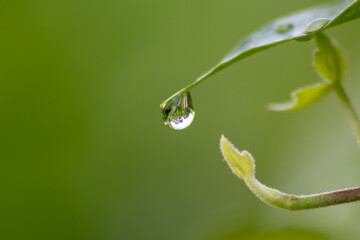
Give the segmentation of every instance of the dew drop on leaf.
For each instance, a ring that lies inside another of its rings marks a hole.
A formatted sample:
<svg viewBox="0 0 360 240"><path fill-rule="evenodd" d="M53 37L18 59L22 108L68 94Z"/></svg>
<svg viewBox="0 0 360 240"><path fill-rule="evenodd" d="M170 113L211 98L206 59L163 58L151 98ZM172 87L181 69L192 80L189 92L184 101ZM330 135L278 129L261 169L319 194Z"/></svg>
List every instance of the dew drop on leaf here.
<svg viewBox="0 0 360 240"><path fill-rule="evenodd" d="M182 130L190 126L194 118L195 113L192 100L189 92L180 93L161 104L161 108L162 118L165 124L169 126L171 129L178 130Z"/></svg>
<svg viewBox="0 0 360 240"><path fill-rule="evenodd" d="M280 33L284 33L290 31L292 28L293 30L293 25L290 23L286 23L282 24L277 25L276 29L275 27L275 32Z"/></svg>
<svg viewBox="0 0 360 240"><path fill-rule="evenodd" d="M330 21L330 19L324 18L320 18L313 21L309 24L304 32L306 34L310 34L318 31L325 27Z"/></svg>

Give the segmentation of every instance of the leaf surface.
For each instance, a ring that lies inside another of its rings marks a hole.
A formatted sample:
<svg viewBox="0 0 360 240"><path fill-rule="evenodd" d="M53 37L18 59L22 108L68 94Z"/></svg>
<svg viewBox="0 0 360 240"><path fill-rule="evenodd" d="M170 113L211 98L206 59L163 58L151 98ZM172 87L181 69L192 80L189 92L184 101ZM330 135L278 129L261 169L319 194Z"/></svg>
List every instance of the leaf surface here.
<svg viewBox="0 0 360 240"><path fill-rule="evenodd" d="M321 33L316 35L317 50L314 54L314 64L315 68L319 74L327 80L333 83L341 81L343 76L344 68L344 60L339 50L335 48L335 47L329 38L325 34Z"/></svg>

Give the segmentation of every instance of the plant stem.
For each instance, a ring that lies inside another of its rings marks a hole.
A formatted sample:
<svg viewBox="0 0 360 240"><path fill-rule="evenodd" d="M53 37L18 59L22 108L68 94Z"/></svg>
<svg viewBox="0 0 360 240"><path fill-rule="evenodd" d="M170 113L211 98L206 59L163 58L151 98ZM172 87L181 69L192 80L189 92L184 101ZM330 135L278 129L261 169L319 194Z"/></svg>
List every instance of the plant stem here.
<svg viewBox="0 0 360 240"><path fill-rule="evenodd" d="M360 121L356 113L354 108L351 103L349 98L343 88L339 82L338 84L334 84L334 88L336 93L340 99L344 107L344 108L349 120L355 136L360 147Z"/></svg>
<svg viewBox="0 0 360 240"><path fill-rule="evenodd" d="M330 206L339 204L348 203L360 200L360 187L358 187L333 191L307 195L296 195L284 193L266 186L257 180L254 175L250 176L247 176L244 180L247 185L258 198L267 204L288 210L300 210L311 209Z"/></svg>

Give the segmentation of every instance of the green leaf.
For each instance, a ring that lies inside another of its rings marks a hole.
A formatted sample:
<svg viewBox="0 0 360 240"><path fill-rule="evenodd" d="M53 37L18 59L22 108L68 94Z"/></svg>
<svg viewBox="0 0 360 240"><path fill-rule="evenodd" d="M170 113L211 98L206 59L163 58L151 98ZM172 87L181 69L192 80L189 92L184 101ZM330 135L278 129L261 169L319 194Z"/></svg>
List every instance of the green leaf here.
<svg viewBox="0 0 360 240"><path fill-rule="evenodd" d="M201 76L194 82L176 93L172 97L180 93L185 92L197 85L204 80L223 69L236 62L258 52L260 52L272 47L292 40L303 41L309 40L315 36L315 34L333 26L353 20L360 17L360 4L359 0L345 1L327 4L294 13L284 17L272 21L256 32L246 38L236 45L236 47L225 56L217 65Z"/></svg>
<svg viewBox="0 0 360 240"><path fill-rule="evenodd" d="M245 151L241 151L237 150L227 138L222 135L220 141L220 148L225 160L234 173L238 176L243 179L247 177L248 176L254 176L255 172L255 167L253 158L249 152Z"/></svg>
<svg viewBox="0 0 360 240"><path fill-rule="evenodd" d="M324 83L309 87L297 90L292 93L292 101L287 103L277 104L273 104L269 105L269 110L280 111L284 111L300 109L308 106L315 103L325 96L329 91L332 87L332 84L341 81L343 76L344 68L344 61L342 56L339 50L335 48L335 47L331 41L326 35L322 33L318 33L316 36L317 51L314 54L314 64L315 68L320 75L326 79L330 83ZM313 24L318 27L324 24L324 20L320 19ZM309 25L307 31L313 31L314 27Z"/></svg>
<svg viewBox="0 0 360 240"><path fill-rule="evenodd" d="M325 96L330 90L332 87L332 85L328 83L320 83L313 86L308 87L297 90L292 93L292 99L291 101L287 103L275 104L270 104L269 107L270 110L279 111L284 111L300 109L308 106L315 103Z"/></svg>
<svg viewBox="0 0 360 240"><path fill-rule="evenodd" d="M317 50L314 54L314 65L318 73L322 76L327 80L331 82L338 82L342 80L344 69L344 60L339 50L334 46L329 38L325 34L321 33L316 35Z"/></svg>

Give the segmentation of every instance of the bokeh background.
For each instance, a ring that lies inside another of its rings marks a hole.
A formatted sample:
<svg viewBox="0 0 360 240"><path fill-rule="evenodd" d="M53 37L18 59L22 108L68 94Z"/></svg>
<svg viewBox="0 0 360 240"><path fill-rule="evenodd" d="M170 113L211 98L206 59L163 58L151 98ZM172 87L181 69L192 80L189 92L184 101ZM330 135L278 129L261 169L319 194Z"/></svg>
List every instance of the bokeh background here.
<svg viewBox="0 0 360 240"><path fill-rule="evenodd" d="M320 81L310 63L315 42L291 42L252 56L215 75L192 91L196 114L194 124L184 131L172 131L162 123L159 108L161 102L217 63L240 39L274 18L293 11L326 2L309 0L297 1L280 0L236 1L185 0L181 1L157 0L64 0L60 1L34 0L1 0L0 5L0 154L1 158L0 239L82 239L221 240L254 239L360 239L360 204L356 203L315 210L291 212L267 206L254 197L242 182L233 175L223 160L218 147L220 134L225 134L238 148L250 150L256 160L258 178L267 185L296 194L306 194L360 185L360 153L340 103L333 94L311 107L300 111L285 113L268 112L265 107L268 103L288 100L291 90ZM326 31L337 40L345 53L347 65L345 87L360 113L360 30L359 20Z"/></svg>

